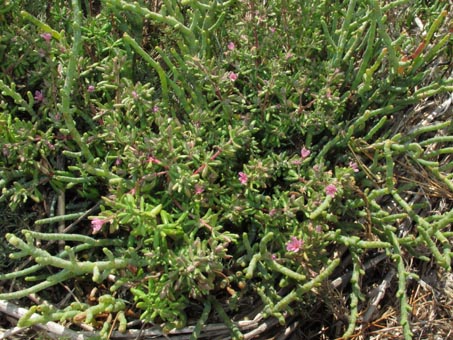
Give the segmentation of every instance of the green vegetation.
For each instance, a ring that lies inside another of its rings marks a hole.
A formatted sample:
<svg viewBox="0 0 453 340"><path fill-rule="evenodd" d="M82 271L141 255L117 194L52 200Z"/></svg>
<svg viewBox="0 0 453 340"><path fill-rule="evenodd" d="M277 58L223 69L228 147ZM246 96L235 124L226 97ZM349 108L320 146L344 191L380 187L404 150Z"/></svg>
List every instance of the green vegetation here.
<svg viewBox="0 0 453 340"><path fill-rule="evenodd" d="M211 320L224 323L238 340L244 336L237 322L247 308L258 307L263 320L271 316L284 326L296 315L306 315L309 306L321 303L329 316L321 323L333 325L335 300L341 294L349 314L338 336L351 337L365 314L371 287L392 271L397 288L387 292L398 299L398 318L404 339L412 339L409 285L420 278L410 263L432 263L435 268L451 271L452 211L452 116L448 101L453 90L451 8L443 1L343 1L225 1L209 0L163 1L83 0L39 2L4 0L0 12L0 144L0 209L10 216L24 215L13 229L9 218L1 224L5 250L15 248L8 266L1 265L0 280L19 280L13 292L0 291L0 300L19 299L37 292L50 302L32 306L18 324L24 326L51 321L92 324L104 339L114 330L127 332L127 323L135 318L163 326L163 331L195 325L191 338L197 338ZM77 288L65 305L61 305L61 283ZM19 269L15 259L32 259ZM379 265L367 264L382 255Z"/></svg>

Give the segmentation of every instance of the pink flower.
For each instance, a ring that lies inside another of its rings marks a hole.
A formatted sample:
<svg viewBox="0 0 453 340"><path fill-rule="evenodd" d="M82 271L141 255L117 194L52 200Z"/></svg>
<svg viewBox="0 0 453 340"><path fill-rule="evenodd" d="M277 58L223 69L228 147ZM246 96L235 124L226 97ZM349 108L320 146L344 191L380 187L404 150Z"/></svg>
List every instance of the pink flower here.
<svg viewBox="0 0 453 340"><path fill-rule="evenodd" d="M139 97L136 91L132 91L131 93L133 98L135 99L139 99L137 98Z"/></svg>
<svg viewBox="0 0 453 340"><path fill-rule="evenodd" d="M351 161L349 162L349 166L354 172L358 173L356 172L360 172L359 171L357 163Z"/></svg>
<svg viewBox="0 0 453 340"><path fill-rule="evenodd" d="M149 163L161 164L161 161L158 159L152 156L149 156L147 160L148 164Z"/></svg>
<svg viewBox="0 0 453 340"><path fill-rule="evenodd" d="M239 178L239 182L240 181L242 185L246 185L248 181L248 179L247 175L243 172L239 172L238 174Z"/></svg>
<svg viewBox="0 0 453 340"><path fill-rule="evenodd" d="M271 33L275 33L276 29L274 27L270 27L269 29Z"/></svg>
<svg viewBox="0 0 453 340"><path fill-rule="evenodd" d="M287 52L285 56L286 61L287 60L293 57L295 55L293 53L289 52Z"/></svg>
<svg viewBox="0 0 453 340"><path fill-rule="evenodd" d="M292 252L297 252L302 248L303 244L303 240L301 240L294 236L292 236L290 240L286 244L286 250Z"/></svg>
<svg viewBox="0 0 453 340"><path fill-rule="evenodd" d="M44 96L42 92L38 90L36 91L35 92L34 98L37 103L39 103L43 101L44 100Z"/></svg>
<svg viewBox="0 0 453 340"><path fill-rule="evenodd" d="M153 112L155 113L159 111L159 107L157 105L153 107Z"/></svg>
<svg viewBox="0 0 453 340"><path fill-rule="evenodd" d="M232 82L233 80L233 82L237 80L238 76L236 73L232 72L231 71L228 77Z"/></svg>
<svg viewBox="0 0 453 340"><path fill-rule="evenodd" d="M104 219L96 218L92 220L91 225L93 233L96 233L100 231L105 223L107 222L107 219Z"/></svg>
<svg viewBox="0 0 453 340"><path fill-rule="evenodd" d="M95 91L95 87L92 85L90 85L87 87L87 91L90 93L91 93Z"/></svg>
<svg viewBox="0 0 453 340"><path fill-rule="evenodd" d="M235 49L235 44L233 42L229 42L227 46L227 48L231 51Z"/></svg>
<svg viewBox="0 0 453 340"><path fill-rule="evenodd" d="M301 150L301 157L304 159L308 157L310 155L311 151L304 146Z"/></svg>
<svg viewBox="0 0 453 340"><path fill-rule="evenodd" d="M335 195L337 191L337 189L335 185L331 184L330 184L326 186L325 190L326 194L332 197L332 199Z"/></svg>
<svg viewBox="0 0 453 340"><path fill-rule="evenodd" d="M195 186L195 194L198 195L199 195L204 192L204 188L203 185L197 184Z"/></svg>
<svg viewBox="0 0 453 340"><path fill-rule="evenodd" d="M48 44L52 38L52 35L49 33L44 33L40 35Z"/></svg>

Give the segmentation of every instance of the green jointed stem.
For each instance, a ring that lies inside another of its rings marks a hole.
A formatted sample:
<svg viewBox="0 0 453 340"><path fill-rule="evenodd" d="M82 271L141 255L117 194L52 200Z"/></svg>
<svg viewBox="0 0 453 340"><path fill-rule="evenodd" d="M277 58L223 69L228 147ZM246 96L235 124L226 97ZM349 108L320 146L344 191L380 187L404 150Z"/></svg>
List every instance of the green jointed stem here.
<svg viewBox="0 0 453 340"><path fill-rule="evenodd" d="M211 310L211 302L208 300L204 302L204 308L202 313L196 325L192 334L191 335L189 340L195 340L199 338L201 334L201 332L203 328L206 324Z"/></svg>
<svg viewBox="0 0 453 340"><path fill-rule="evenodd" d="M349 324L347 329L343 335L343 338L347 338L351 336L354 332L358 316L358 307L359 301L362 297L360 286L360 276L363 270L361 269L360 258L356 252L352 252L353 268L352 276L350 280L352 288L352 291L350 295L350 309Z"/></svg>
<svg viewBox="0 0 453 340"><path fill-rule="evenodd" d="M426 146L431 144L440 143L453 143L453 136L436 136L419 142L419 145L422 146Z"/></svg>
<svg viewBox="0 0 453 340"><path fill-rule="evenodd" d="M61 240L66 241L72 241L77 242L86 243L90 245L95 245L99 241L88 236L77 234L50 233L40 233L35 231L29 230L24 230L23 233L31 235L35 239L47 241L57 241Z"/></svg>
<svg viewBox="0 0 453 340"><path fill-rule="evenodd" d="M352 85L352 89L357 89L359 85L363 80L363 76L367 68L374 53L374 46L376 31L376 21L370 18L371 22L370 27L367 33L367 43L363 58L359 69L356 75L356 77Z"/></svg>
<svg viewBox="0 0 453 340"><path fill-rule="evenodd" d="M434 57L439 55L438 53L440 49L448 44L451 38L451 34L446 34L440 41L429 49L423 59L425 63L430 62Z"/></svg>
<svg viewBox="0 0 453 340"><path fill-rule="evenodd" d="M373 9L373 16L378 25L378 31L383 41L386 46L393 75L396 74L399 66L399 61L397 57L395 48L393 46L392 41L389 35L386 30L383 19L383 15L381 10L379 1L375 0L370 0L370 3Z"/></svg>
<svg viewBox="0 0 453 340"><path fill-rule="evenodd" d="M372 89L372 82L374 73L377 71L381 64L383 59L387 55L388 51L387 49L383 49L377 58L374 64L368 68L366 70L363 75L363 80L364 82L359 86L358 91L359 95L363 95L366 92Z"/></svg>
<svg viewBox="0 0 453 340"><path fill-rule="evenodd" d="M8 273L4 274L0 274L0 280L10 280L25 276L33 273L41 269L42 267L41 265L37 264L22 270Z"/></svg>
<svg viewBox="0 0 453 340"><path fill-rule="evenodd" d="M272 232L270 232L266 234L262 239L259 246L260 252L261 255L265 257L268 252L267 245L273 239L274 235L274 233Z"/></svg>
<svg viewBox="0 0 453 340"><path fill-rule="evenodd" d="M352 36L348 45L349 45L348 49L344 55L342 59L343 64L344 63L348 63L351 59L351 55L352 56L359 50L359 46L363 46L365 41L366 40L361 40L361 38L364 34L368 26L368 22L364 22L352 35Z"/></svg>
<svg viewBox="0 0 453 340"><path fill-rule="evenodd" d="M75 220L81 216L82 216L86 213L84 212L79 212L81 213L76 213L58 216L48 218L37 220L35 222L36 225L40 225L53 223L62 221Z"/></svg>
<svg viewBox="0 0 453 340"><path fill-rule="evenodd" d="M255 270L259 260L261 259L261 255L260 253L256 253L252 258L247 269L246 273L246 277L247 279L251 279Z"/></svg>
<svg viewBox="0 0 453 340"><path fill-rule="evenodd" d="M244 337L237 325L232 322L229 316L228 316L223 308L217 300L213 298L210 298L210 303L215 306L214 307L218 315L223 322L230 330L232 334L233 338L239 340L244 338Z"/></svg>
<svg viewBox="0 0 453 340"><path fill-rule="evenodd" d="M113 261L100 261L94 262L88 261L75 263L72 261L65 260L56 256L52 256L46 251L35 247L29 244L12 234L8 234L7 239L12 245L26 252L34 258L39 265L49 265L71 271L72 274L76 275L80 275L93 272L95 265L102 271L123 268L127 266L128 262L125 258L118 258ZM25 232L25 235L31 236L30 232ZM70 235L70 239L74 237ZM80 235L84 239L84 235Z"/></svg>
<svg viewBox="0 0 453 340"><path fill-rule="evenodd" d="M392 192L394 188L393 177L393 171L394 165L392 156L391 147L392 142L389 140L387 140L384 145L384 150L386 162L386 180L387 188L389 192Z"/></svg>
<svg viewBox="0 0 453 340"><path fill-rule="evenodd" d="M157 52L158 52L162 59L167 65L171 71L173 75L173 80L168 78L168 82L171 88L183 107L187 114L193 111L193 109L188 102L183 88L177 84L182 78L178 69L169 58L168 53L164 52L160 47L156 46L155 48Z"/></svg>
<svg viewBox="0 0 453 340"><path fill-rule="evenodd" d="M335 50L337 50L337 45L333 39L330 33L326 23L324 19L325 18L321 18L321 24L323 31L324 37L330 45L332 45Z"/></svg>
<svg viewBox="0 0 453 340"><path fill-rule="evenodd" d="M428 32L425 37L425 42L427 46L430 42L434 34L438 29L446 17L448 13L447 10L443 10L440 14L435 20L428 31Z"/></svg>
<svg viewBox="0 0 453 340"><path fill-rule="evenodd" d="M433 241L428 233L423 226L419 225L418 224L417 229L424 241L432 253L437 262L437 264L443 267L447 270L450 270L450 259L445 258L441 253L437 247L434 241Z"/></svg>
<svg viewBox="0 0 453 340"><path fill-rule="evenodd" d="M400 323L403 329L403 333L405 340L412 339L412 333L410 328L409 317L409 312L411 311L411 307L408 302L407 298L406 289L406 281L407 273L405 269L404 261L402 256L398 238L389 228L384 227L385 232L389 240L393 246L393 256L397 262L398 282L398 290L396 294L400 301Z"/></svg>
<svg viewBox="0 0 453 340"><path fill-rule="evenodd" d="M346 236L342 235L332 232L325 235L327 239L341 243L348 247L352 246L356 248L363 249L375 249L388 248L391 246L388 242L382 241L366 241L356 236Z"/></svg>
<svg viewBox="0 0 453 340"><path fill-rule="evenodd" d="M142 7L137 3L129 3L125 1L119 0L109 0L108 2L124 10L130 11L138 14L149 19L152 19L158 22L166 24L181 32L187 45L188 45L191 51L195 51L195 47L196 39L194 33L186 26L181 22L172 16L166 15L162 15L158 13L150 11L146 8Z"/></svg>
<svg viewBox="0 0 453 340"><path fill-rule="evenodd" d="M430 169L433 174L434 174L436 178L443 182L449 188L450 192L453 192L453 182L448 178L442 174L440 172L438 168L436 167Z"/></svg>
<svg viewBox="0 0 453 340"><path fill-rule="evenodd" d="M338 42L335 55L332 62L332 66L335 68L338 67L343 57L344 52L347 40L350 33L350 23L354 16L354 12L356 5L356 0L350 0L348 6L346 14L340 32L340 37L338 38Z"/></svg>
<svg viewBox="0 0 453 340"><path fill-rule="evenodd" d="M419 101L438 94L448 92L446 93L451 92L453 91L453 87L450 83L450 85L443 85L433 84L432 86L430 85L426 86L426 87L416 91L413 95L412 98L417 101Z"/></svg>
<svg viewBox="0 0 453 340"><path fill-rule="evenodd" d="M79 62L79 55L81 47L81 15L78 0L72 0L73 18L72 27L74 38L67 69L64 85L61 91L61 112L67 128L71 136L81 150L84 157L88 160L92 160L93 156L90 151L85 140L84 142L76 128L75 122L72 113L71 102L74 79L76 76L77 63Z"/></svg>
<svg viewBox="0 0 453 340"><path fill-rule="evenodd" d="M286 310L287 306L291 303L300 299L301 299L304 294L320 284L330 276L334 270L340 263L340 259L334 259L328 266L325 270L316 277L311 280L303 285L298 285L298 288L292 291L278 302L271 310L272 313L280 312Z"/></svg>
<svg viewBox="0 0 453 340"><path fill-rule="evenodd" d="M62 37L60 33L54 30L48 25L47 24L42 22L38 19L29 13L25 11L21 11L21 14L24 19L29 21L35 25L41 30L44 32L49 33L53 36L52 37L60 41Z"/></svg>
<svg viewBox="0 0 453 340"><path fill-rule="evenodd" d="M273 270L279 272L284 275L297 281L299 281L299 283L306 281L306 276L293 271L284 266L281 265L273 260L269 260L268 262L268 266Z"/></svg>
<svg viewBox="0 0 453 340"><path fill-rule="evenodd" d="M123 34L123 40L128 44L148 63L158 74L161 84L162 96L165 107L168 107L168 90L167 77L163 69L147 52L143 50L135 40L126 33Z"/></svg>
<svg viewBox="0 0 453 340"><path fill-rule="evenodd" d="M447 122L436 123L431 125L423 126L414 129L410 132L410 136L416 136L429 132L437 131L442 129L447 128L451 125L451 122L449 121L445 121Z"/></svg>
<svg viewBox="0 0 453 340"><path fill-rule="evenodd" d="M64 270L60 272L49 277L44 281L38 284L28 288L9 293L0 294L0 300L8 300L19 299L28 296L29 294L33 294L41 291L58 284L58 283L63 282L77 275L67 270Z"/></svg>
<svg viewBox="0 0 453 340"><path fill-rule="evenodd" d="M315 211L312 212L309 217L311 219L309 220L314 220L319 217L322 213L323 212L329 207L331 202L332 202L332 197L328 195L327 195L322 203L317 207Z"/></svg>

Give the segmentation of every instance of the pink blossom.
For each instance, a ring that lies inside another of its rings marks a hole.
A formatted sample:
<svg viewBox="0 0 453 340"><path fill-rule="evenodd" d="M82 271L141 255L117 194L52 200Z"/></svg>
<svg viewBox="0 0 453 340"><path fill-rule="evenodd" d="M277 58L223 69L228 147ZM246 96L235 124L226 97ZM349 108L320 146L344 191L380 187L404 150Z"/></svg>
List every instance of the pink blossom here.
<svg viewBox="0 0 453 340"><path fill-rule="evenodd" d="M152 156L149 156L147 160L148 164L149 163L161 164L161 161L158 159Z"/></svg>
<svg viewBox="0 0 453 340"><path fill-rule="evenodd" d="M289 52L287 52L285 56L286 61L287 60L293 57L295 55L293 53Z"/></svg>
<svg viewBox="0 0 453 340"><path fill-rule="evenodd" d="M159 108L156 104L153 108L153 112L155 113L159 111Z"/></svg>
<svg viewBox="0 0 453 340"><path fill-rule="evenodd" d="M301 157L304 159L308 157L310 155L311 151L304 146L301 150Z"/></svg>
<svg viewBox="0 0 453 340"><path fill-rule="evenodd" d="M356 162L354 162L350 161L349 163L349 167L355 172L357 172L355 173L359 172L358 166Z"/></svg>
<svg viewBox="0 0 453 340"><path fill-rule="evenodd" d="M276 29L274 27L270 27L269 29L271 33L275 33Z"/></svg>
<svg viewBox="0 0 453 340"><path fill-rule="evenodd" d="M235 44L233 42L229 42L227 46L227 48L231 51L235 49Z"/></svg>
<svg viewBox="0 0 453 340"><path fill-rule="evenodd" d="M95 91L95 87L92 85L90 85L87 87L87 91L90 93L91 93Z"/></svg>
<svg viewBox="0 0 453 340"><path fill-rule="evenodd" d="M325 190L326 194L332 197L332 199L335 195L337 191L337 189L335 185L331 184L330 184L326 186Z"/></svg>
<svg viewBox="0 0 453 340"><path fill-rule="evenodd" d="M204 188L203 185L197 184L195 186L195 194L198 195L199 195L204 192Z"/></svg>
<svg viewBox="0 0 453 340"><path fill-rule="evenodd" d="M297 252L302 248L303 244L303 240L296 238L298 237L292 236L290 240L286 244L286 250L292 252Z"/></svg>
<svg viewBox="0 0 453 340"><path fill-rule="evenodd" d="M39 103L43 101L44 100L44 96L42 92L38 90L36 91L35 92L34 98L37 103Z"/></svg>
<svg viewBox="0 0 453 340"><path fill-rule="evenodd" d="M239 172L238 174L239 178L239 182L240 181L242 185L246 185L248 181L248 176L243 172Z"/></svg>
<svg viewBox="0 0 453 340"><path fill-rule="evenodd" d="M96 233L100 231L105 223L107 222L107 219L104 219L96 218L92 220L91 225L93 233Z"/></svg>
<svg viewBox="0 0 453 340"><path fill-rule="evenodd" d="M139 97L136 91L132 91L131 93L133 98L135 99L139 99L137 98Z"/></svg>
<svg viewBox="0 0 453 340"><path fill-rule="evenodd" d="M233 82L237 80L238 76L236 73L232 72L231 71L228 77L232 82L233 80Z"/></svg>
<svg viewBox="0 0 453 340"><path fill-rule="evenodd" d="M49 33L44 33L40 35L48 44L52 38L52 35Z"/></svg>

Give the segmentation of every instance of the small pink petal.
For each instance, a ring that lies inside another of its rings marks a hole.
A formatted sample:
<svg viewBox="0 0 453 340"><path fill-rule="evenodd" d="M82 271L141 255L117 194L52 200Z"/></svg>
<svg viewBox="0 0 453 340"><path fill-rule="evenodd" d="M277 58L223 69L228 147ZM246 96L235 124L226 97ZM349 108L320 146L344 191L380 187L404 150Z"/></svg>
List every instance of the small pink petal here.
<svg viewBox="0 0 453 340"><path fill-rule="evenodd" d="M51 38L52 40L52 35L49 33L44 33L40 35L46 42L50 42Z"/></svg>
<svg viewBox="0 0 453 340"><path fill-rule="evenodd" d="M304 146L301 150L301 157L304 159L308 157L310 155L311 151Z"/></svg>
<svg viewBox="0 0 453 340"><path fill-rule="evenodd" d="M294 236L292 236L290 240L290 241L287 242L286 246L286 250L292 252L297 252L302 248L303 244L303 240L301 240Z"/></svg>
<svg viewBox="0 0 453 340"><path fill-rule="evenodd" d="M37 103L39 103L43 101L44 100L44 96L42 92L38 90L36 91L35 92L34 98Z"/></svg>
<svg viewBox="0 0 453 340"><path fill-rule="evenodd" d="M203 185L197 184L195 186L195 194L198 195L199 195L204 192L204 188Z"/></svg>
<svg viewBox="0 0 453 340"><path fill-rule="evenodd" d="M107 221L106 219L102 219L96 218L97 219L93 219L91 223L93 233L95 233L99 232L102 228L103 226Z"/></svg>
<svg viewBox="0 0 453 340"><path fill-rule="evenodd" d="M243 172L239 172L238 174L239 178L239 182L240 181L242 185L246 185L248 181L248 176Z"/></svg>
<svg viewBox="0 0 453 340"><path fill-rule="evenodd" d="M230 80L234 82L235 81L237 80L238 76L236 73L232 72L230 72L229 76L228 76Z"/></svg>
<svg viewBox="0 0 453 340"><path fill-rule="evenodd" d="M326 194L332 197L332 199L335 195L337 191L337 189L335 185L331 184L330 184L326 186L325 190Z"/></svg>
<svg viewBox="0 0 453 340"><path fill-rule="evenodd" d="M349 162L349 166L354 172L358 173L356 172L360 172L359 171L357 163L351 161Z"/></svg>

